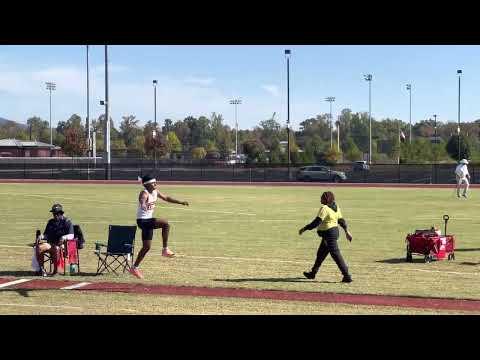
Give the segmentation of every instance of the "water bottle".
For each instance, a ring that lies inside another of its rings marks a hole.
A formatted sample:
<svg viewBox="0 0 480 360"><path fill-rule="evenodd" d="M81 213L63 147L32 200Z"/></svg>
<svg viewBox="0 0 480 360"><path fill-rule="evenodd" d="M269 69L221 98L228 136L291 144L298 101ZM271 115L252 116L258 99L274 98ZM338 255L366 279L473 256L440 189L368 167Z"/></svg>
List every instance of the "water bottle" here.
<svg viewBox="0 0 480 360"><path fill-rule="evenodd" d="M70 264L70 274L78 273L77 272L77 264Z"/></svg>

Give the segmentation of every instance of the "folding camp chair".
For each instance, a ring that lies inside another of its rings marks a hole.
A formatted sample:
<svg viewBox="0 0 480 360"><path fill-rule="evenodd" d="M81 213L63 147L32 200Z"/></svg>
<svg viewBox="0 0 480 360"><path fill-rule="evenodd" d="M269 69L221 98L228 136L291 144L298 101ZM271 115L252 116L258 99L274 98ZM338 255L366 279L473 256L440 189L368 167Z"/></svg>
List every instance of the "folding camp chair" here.
<svg viewBox="0 0 480 360"><path fill-rule="evenodd" d="M109 227L108 240L108 245L96 242L95 245L95 253L98 257L97 270L97 275L102 273L105 271L110 272L110 271L118 275L116 270L120 268L124 272L132 267L131 263L133 259L135 237L137 226L130 226L110 225ZM106 252L101 250L106 247Z"/></svg>

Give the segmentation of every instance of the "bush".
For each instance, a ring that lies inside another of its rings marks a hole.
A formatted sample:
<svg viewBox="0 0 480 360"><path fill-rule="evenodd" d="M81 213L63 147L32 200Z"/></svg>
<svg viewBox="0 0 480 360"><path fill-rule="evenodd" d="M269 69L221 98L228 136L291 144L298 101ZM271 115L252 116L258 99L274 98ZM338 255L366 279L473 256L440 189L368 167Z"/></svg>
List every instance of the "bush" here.
<svg viewBox="0 0 480 360"><path fill-rule="evenodd" d="M204 159L207 153L205 149L202 147L196 147L192 149L192 155L193 159Z"/></svg>

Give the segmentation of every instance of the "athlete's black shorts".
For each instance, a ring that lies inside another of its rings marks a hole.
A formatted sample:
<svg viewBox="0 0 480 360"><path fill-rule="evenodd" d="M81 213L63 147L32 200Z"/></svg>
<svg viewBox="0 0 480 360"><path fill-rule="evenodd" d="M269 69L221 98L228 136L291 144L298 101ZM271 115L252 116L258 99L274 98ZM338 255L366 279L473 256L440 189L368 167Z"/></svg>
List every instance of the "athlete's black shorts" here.
<svg viewBox="0 0 480 360"><path fill-rule="evenodd" d="M142 241L148 240L152 240L153 238L153 233L155 221L155 218L152 218L148 219L137 219L137 223L138 227L142 230Z"/></svg>

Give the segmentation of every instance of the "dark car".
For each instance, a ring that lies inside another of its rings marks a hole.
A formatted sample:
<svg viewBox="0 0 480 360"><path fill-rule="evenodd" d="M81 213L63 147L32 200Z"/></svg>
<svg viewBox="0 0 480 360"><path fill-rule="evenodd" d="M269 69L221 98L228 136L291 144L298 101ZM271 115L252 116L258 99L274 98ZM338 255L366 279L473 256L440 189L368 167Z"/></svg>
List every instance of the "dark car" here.
<svg viewBox="0 0 480 360"><path fill-rule="evenodd" d="M296 176L297 180L302 181L319 181L340 182L345 181L347 178L344 172L331 170L331 169L325 166L306 166L308 167L303 167L299 169Z"/></svg>
<svg viewBox="0 0 480 360"><path fill-rule="evenodd" d="M369 171L370 169L370 168L366 161L355 161L353 164L353 171Z"/></svg>

